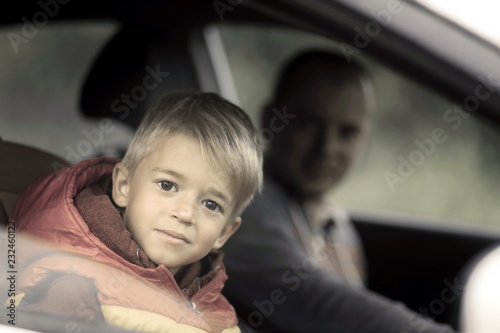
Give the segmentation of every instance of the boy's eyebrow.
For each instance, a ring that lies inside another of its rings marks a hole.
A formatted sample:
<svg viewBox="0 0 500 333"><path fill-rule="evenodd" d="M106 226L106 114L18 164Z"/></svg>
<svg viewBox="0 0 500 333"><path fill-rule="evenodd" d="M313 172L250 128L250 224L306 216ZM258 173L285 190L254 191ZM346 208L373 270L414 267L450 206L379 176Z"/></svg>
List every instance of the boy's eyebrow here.
<svg viewBox="0 0 500 333"><path fill-rule="evenodd" d="M209 188L207 192L220 199L226 202L227 203L231 202L230 201L227 195L226 195L220 191L212 187L210 188Z"/></svg>
<svg viewBox="0 0 500 333"><path fill-rule="evenodd" d="M185 177L181 174L173 170L167 169L162 169L157 167L153 169L153 172L158 172L166 174L177 178L183 180L181 179L185 179Z"/></svg>

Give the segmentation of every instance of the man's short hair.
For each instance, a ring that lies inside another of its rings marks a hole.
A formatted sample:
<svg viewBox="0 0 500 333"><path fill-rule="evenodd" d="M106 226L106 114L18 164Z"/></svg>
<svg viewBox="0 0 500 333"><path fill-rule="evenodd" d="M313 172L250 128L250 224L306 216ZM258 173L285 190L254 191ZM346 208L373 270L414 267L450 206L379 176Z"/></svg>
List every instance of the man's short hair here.
<svg viewBox="0 0 500 333"><path fill-rule="evenodd" d="M356 60L347 61L345 57L340 54L331 51L319 49L311 49L302 51L287 62L281 71L276 83L273 97L275 103L281 103L285 101L291 91L299 87L307 88L312 82L322 80L336 84L343 84L344 82L357 76L362 80L371 79L369 72Z"/></svg>
<svg viewBox="0 0 500 333"><path fill-rule="evenodd" d="M213 93L206 93L190 90L179 90L167 93L162 97L148 110L135 135L123 160L125 166L132 175L139 163L143 159L163 141L170 133L181 133L199 140L202 152L215 168L230 176L234 186L236 205L236 214L240 213L252 199L255 192L260 191L262 184L262 150L258 133L247 114L241 108Z"/></svg>

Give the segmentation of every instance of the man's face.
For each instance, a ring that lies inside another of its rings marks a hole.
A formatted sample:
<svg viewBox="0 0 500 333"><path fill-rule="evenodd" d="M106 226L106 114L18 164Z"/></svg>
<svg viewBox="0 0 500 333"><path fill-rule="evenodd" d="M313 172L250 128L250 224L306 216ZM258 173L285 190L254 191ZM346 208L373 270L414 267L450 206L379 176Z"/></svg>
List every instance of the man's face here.
<svg viewBox="0 0 500 333"><path fill-rule="evenodd" d="M183 134L175 133L167 136L147 157L140 161L134 173L130 174L121 163L116 167L113 176L113 198L119 206L126 207L123 217L125 225L138 245L144 250L153 262L164 265L174 273L182 266L197 261L209 253L212 248L220 248L229 237L239 227L240 218L229 220L235 208L233 192L229 176L213 167L202 155L200 144L197 140Z"/></svg>
<svg viewBox="0 0 500 333"><path fill-rule="evenodd" d="M296 91L291 93L286 103L288 113L297 115L283 131L275 136L275 140L271 143L269 155L273 169L289 187L304 199L317 197L339 182L349 170L369 132L368 117L370 102L364 92L361 81L356 77L340 85L336 85L323 80L306 88L306 91Z"/></svg>

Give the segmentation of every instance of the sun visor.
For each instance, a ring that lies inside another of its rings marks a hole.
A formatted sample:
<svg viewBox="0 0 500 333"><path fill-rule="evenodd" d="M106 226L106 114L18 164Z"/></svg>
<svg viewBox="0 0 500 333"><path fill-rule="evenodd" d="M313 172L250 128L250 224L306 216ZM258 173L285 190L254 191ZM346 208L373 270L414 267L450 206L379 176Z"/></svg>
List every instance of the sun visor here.
<svg viewBox="0 0 500 333"><path fill-rule="evenodd" d="M110 41L96 59L85 80L81 94L81 108L84 115L97 118L113 118L121 120L133 128L137 128L145 112L152 103L167 91L184 88L198 89L198 83L189 51L188 38L183 34L179 33L170 35L142 26L128 26L123 27Z"/></svg>

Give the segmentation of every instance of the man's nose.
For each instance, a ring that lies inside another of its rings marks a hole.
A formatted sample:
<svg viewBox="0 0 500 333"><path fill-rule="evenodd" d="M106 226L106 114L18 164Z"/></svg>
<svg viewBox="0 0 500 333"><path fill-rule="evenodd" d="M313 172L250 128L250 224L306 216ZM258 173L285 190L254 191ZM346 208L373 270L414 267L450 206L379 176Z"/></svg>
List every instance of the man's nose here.
<svg viewBox="0 0 500 333"><path fill-rule="evenodd" d="M323 129L321 135L320 133L319 146L320 154L323 156L334 156L344 152L345 148L345 145L342 140L336 128L332 127L327 128Z"/></svg>

